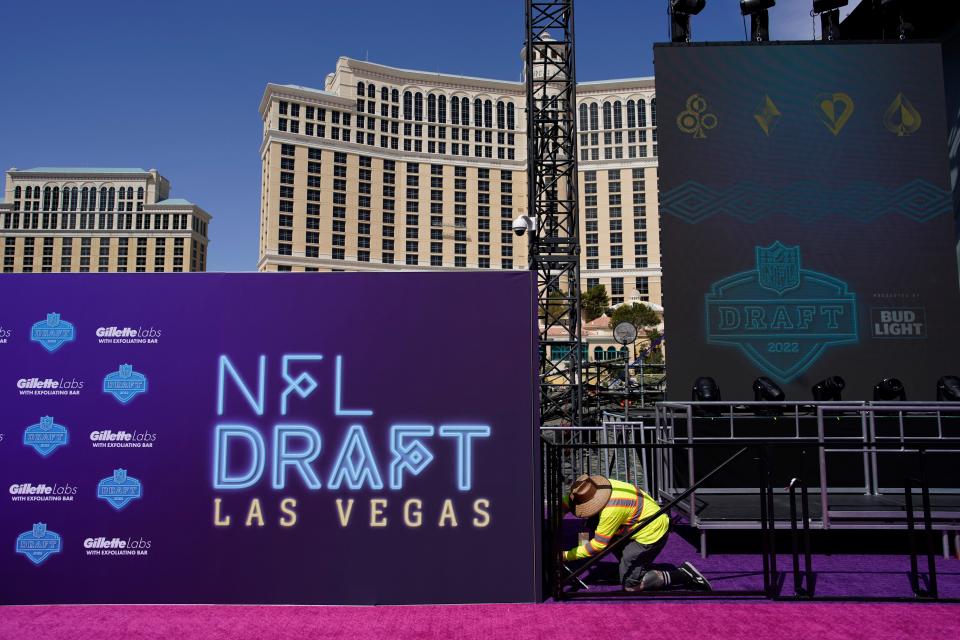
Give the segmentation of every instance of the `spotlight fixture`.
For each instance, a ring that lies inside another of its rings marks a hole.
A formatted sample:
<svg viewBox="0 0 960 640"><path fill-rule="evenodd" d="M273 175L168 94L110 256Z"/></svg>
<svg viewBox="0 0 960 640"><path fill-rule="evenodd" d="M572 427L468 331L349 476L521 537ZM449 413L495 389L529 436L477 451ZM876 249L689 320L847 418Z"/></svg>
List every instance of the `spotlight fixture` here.
<svg viewBox="0 0 960 640"><path fill-rule="evenodd" d="M903 12L905 3L904 0L879 0L879 5L881 12L887 16L895 16L897 24L898 38L905 41L913 31L914 26L904 20ZM883 24L887 24L885 19Z"/></svg>
<svg viewBox="0 0 960 640"><path fill-rule="evenodd" d="M690 16L699 14L705 6L707 0L670 0L669 9L671 28L671 41L675 43L680 42L689 42L691 39Z"/></svg>
<svg viewBox="0 0 960 640"><path fill-rule="evenodd" d="M873 390L873 401L906 401L906 396L905 389L903 384L898 378L885 378L876 384Z"/></svg>
<svg viewBox="0 0 960 640"><path fill-rule="evenodd" d="M785 394L779 386L768 377L762 376L755 379L753 383L754 400L758 402L776 402L785 400ZM762 407L757 407L754 411L755 415L782 415L783 411L783 407L773 407L766 406Z"/></svg>
<svg viewBox="0 0 960 640"><path fill-rule="evenodd" d="M751 19L751 40L758 42L762 42L769 41L769 15L768 10L776 4L775 0L740 0L740 9L743 16L750 15Z"/></svg>
<svg viewBox="0 0 960 640"><path fill-rule="evenodd" d="M936 395L937 401L960 402L960 377L956 376L943 376L938 380L936 388Z"/></svg>
<svg viewBox="0 0 960 640"><path fill-rule="evenodd" d="M825 41L832 41L840 38L839 25L840 19L839 8L848 5L849 0L813 0L813 9L812 14L820 16L821 24L821 39Z"/></svg>
<svg viewBox="0 0 960 640"><path fill-rule="evenodd" d="M704 376L697 378L694 382L692 390L692 401L699 402L722 401L720 389L715 380L711 377ZM696 415L705 416L717 416L721 413L719 407L695 407L694 411Z"/></svg>
<svg viewBox="0 0 960 640"><path fill-rule="evenodd" d="M814 400L818 402L825 401L842 401L841 395L846 383L843 378L838 376L831 376L819 382L813 386L811 390Z"/></svg>

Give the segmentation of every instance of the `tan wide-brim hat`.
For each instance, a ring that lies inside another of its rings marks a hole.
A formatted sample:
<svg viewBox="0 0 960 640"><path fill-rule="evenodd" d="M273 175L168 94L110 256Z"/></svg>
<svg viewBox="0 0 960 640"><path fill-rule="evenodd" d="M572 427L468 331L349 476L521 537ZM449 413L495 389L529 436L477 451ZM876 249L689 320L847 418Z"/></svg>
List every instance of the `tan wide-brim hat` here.
<svg viewBox="0 0 960 640"><path fill-rule="evenodd" d="M601 512L608 502L612 494L612 487L610 481L602 475L582 475L576 479L571 487L570 494L571 509L575 516L582 518L589 518Z"/></svg>

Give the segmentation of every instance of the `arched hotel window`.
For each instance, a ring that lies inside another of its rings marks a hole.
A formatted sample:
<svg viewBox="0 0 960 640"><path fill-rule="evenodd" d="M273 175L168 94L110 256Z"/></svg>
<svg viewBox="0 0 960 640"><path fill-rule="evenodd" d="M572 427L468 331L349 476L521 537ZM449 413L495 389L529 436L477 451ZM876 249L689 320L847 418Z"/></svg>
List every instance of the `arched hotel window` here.
<svg viewBox="0 0 960 640"><path fill-rule="evenodd" d="M581 104L579 108L579 129L582 131L586 131L588 128L588 108L586 104Z"/></svg>
<svg viewBox="0 0 960 640"><path fill-rule="evenodd" d="M514 104L511 102L507 104L507 129L511 130L515 129L515 109Z"/></svg>
<svg viewBox="0 0 960 640"><path fill-rule="evenodd" d="M22 194L22 187L20 186L16 186L15 189L15 196L14 194L15 199L20 199Z"/></svg>
<svg viewBox="0 0 960 640"><path fill-rule="evenodd" d="M80 211L86 211L88 204L88 188L84 187L81 192Z"/></svg>
<svg viewBox="0 0 960 640"><path fill-rule="evenodd" d="M443 94L438 97L438 121L441 123L446 123L447 100Z"/></svg>
<svg viewBox="0 0 960 640"><path fill-rule="evenodd" d="M399 93L398 89L393 89L391 92L391 102L395 103L399 103Z"/></svg>
<svg viewBox="0 0 960 640"><path fill-rule="evenodd" d="M405 120L413 120L413 97L411 91L405 91L403 97L403 112Z"/></svg>
<svg viewBox="0 0 960 640"><path fill-rule="evenodd" d="M141 201L144 197L144 190L143 186L138 188L137 197Z"/></svg>
<svg viewBox="0 0 960 640"><path fill-rule="evenodd" d="M646 107L646 103L644 99L637 100L638 122L638 127L647 127Z"/></svg>
<svg viewBox="0 0 960 640"><path fill-rule="evenodd" d="M603 129L612 129L612 114L611 105L608 101L603 104Z"/></svg>
<svg viewBox="0 0 960 640"><path fill-rule="evenodd" d="M71 190L70 207L70 211L77 212L78 196L78 188L74 186Z"/></svg>
<svg viewBox="0 0 960 640"><path fill-rule="evenodd" d="M385 86L381 88L381 100L385 102L389 100L389 89Z"/></svg>
<svg viewBox="0 0 960 640"><path fill-rule="evenodd" d="M428 122L436 122L437 112L436 101L436 97L432 94L428 96Z"/></svg>
<svg viewBox="0 0 960 640"><path fill-rule="evenodd" d="M606 355L608 360L611 360L616 359L617 355L617 350L615 347L611 346L609 347L608 347Z"/></svg>
<svg viewBox="0 0 960 640"><path fill-rule="evenodd" d="M98 203L99 207L98 211L106 211L107 201L107 187L101 187L99 195L99 199Z"/></svg>
<svg viewBox="0 0 960 640"><path fill-rule="evenodd" d="M474 127L483 127L482 114L482 101L478 98L474 100Z"/></svg>
<svg viewBox="0 0 960 640"><path fill-rule="evenodd" d="M365 96L365 84L362 82L358 82L357 85L357 94L360 98Z"/></svg>
<svg viewBox="0 0 960 640"><path fill-rule="evenodd" d="M133 189L132 187L128 187L127 190L127 197L128 199L132 199L133 197Z"/></svg>
<svg viewBox="0 0 960 640"><path fill-rule="evenodd" d="M470 103L468 98L465 97L461 99L461 125L469 125Z"/></svg>
<svg viewBox="0 0 960 640"><path fill-rule="evenodd" d="M622 105L620 101L615 101L613 105L613 109L614 129L623 129Z"/></svg>
<svg viewBox="0 0 960 640"><path fill-rule="evenodd" d="M417 121L423 121L423 95L419 92L415 94L414 107L414 119Z"/></svg>
<svg viewBox="0 0 960 640"><path fill-rule="evenodd" d="M454 96L451 100L451 124L459 124L460 120L459 116L460 106L460 100Z"/></svg>
<svg viewBox="0 0 960 640"><path fill-rule="evenodd" d="M651 125L656 128L657 125L657 118L656 101L655 97L650 100L651 114Z"/></svg>
<svg viewBox="0 0 960 640"><path fill-rule="evenodd" d="M604 348L597 346L594 350L594 361L600 361L604 360Z"/></svg>
<svg viewBox="0 0 960 640"><path fill-rule="evenodd" d="M369 84L367 90L367 97L373 100L376 96L376 92L375 85L373 84Z"/></svg>
<svg viewBox="0 0 960 640"><path fill-rule="evenodd" d="M632 129L636 127L636 116L635 103L632 99L627 102L627 126Z"/></svg>
<svg viewBox="0 0 960 640"><path fill-rule="evenodd" d="M115 188L111 187L108 193L108 211L115 211Z"/></svg>
<svg viewBox="0 0 960 640"><path fill-rule="evenodd" d="M491 100L486 100L484 103L484 126L488 128L493 128L493 120L492 113L493 109Z"/></svg>
<svg viewBox="0 0 960 640"><path fill-rule="evenodd" d="M52 191L52 195L51 208L52 211L57 211L59 207L59 201L60 191L59 187L54 187Z"/></svg>
<svg viewBox="0 0 960 640"><path fill-rule="evenodd" d="M505 104L501 101L497 101L497 129L506 129L506 111Z"/></svg>
<svg viewBox="0 0 960 640"><path fill-rule="evenodd" d="M598 115L599 109L597 103L592 103L590 106L590 130L596 130L599 128L598 119Z"/></svg>
<svg viewBox="0 0 960 640"><path fill-rule="evenodd" d="M50 206L51 188L49 187L45 187L43 193L43 211L49 211Z"/></svg>

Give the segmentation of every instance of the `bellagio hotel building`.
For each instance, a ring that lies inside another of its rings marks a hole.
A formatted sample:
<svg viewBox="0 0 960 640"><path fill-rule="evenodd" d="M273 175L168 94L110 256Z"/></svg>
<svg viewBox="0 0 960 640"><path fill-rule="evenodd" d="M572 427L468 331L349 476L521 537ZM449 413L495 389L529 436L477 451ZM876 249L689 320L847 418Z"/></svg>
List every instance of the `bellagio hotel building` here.
<svg viewBox="0 0 960 640"><path fill-rule="evenodd" d="M527 208L525 84L395 68L341 57L322 89L268 83L260 105L263 127L259 270L264 271L369 271L450 269L527 269L527 238L513 234L511 222ZM604 283L613 304L640 300L661 303L657 168L656 104L653 77L578 84L578 139L582 252L581 277L584 288Z"/></svg>
<svg viewBox="0 0 960 640"><path fill-rule="evenodd" d="M0 245L3 251L3 273L96 272L187 272L206 271L209 213L187 200L169 198L170 183L155 170L132 168L97 168L41 167L27 170L7 170L4 202L0 202Z"/></svg>

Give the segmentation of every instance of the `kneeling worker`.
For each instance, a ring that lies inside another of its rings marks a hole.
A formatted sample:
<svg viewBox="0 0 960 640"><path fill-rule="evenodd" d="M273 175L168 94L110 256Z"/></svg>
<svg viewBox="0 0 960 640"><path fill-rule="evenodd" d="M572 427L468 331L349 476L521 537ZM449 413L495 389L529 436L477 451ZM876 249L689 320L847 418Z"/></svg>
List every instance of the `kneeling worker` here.
<svg viewBox="0 0 960 640"><path fill-rule="evenodd" d="M597 475L582 475L575 480L568 496L564 496L564 507L580 518L589 519L599 515L593 539L565 552L563 559L568 562L589 558L604 549L614 537L628 531L645 518L657 512L660 507L650 496L633 485ZM631 540L613 552L618 558L620 579L625 591L644 591L675 587L685 587L689 589L710 590L710 582L688 561L678 568L667 570L653 570L650 566L667 543L671 519L664 512L632 536Z"/></svg>

